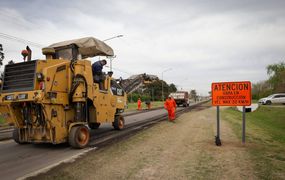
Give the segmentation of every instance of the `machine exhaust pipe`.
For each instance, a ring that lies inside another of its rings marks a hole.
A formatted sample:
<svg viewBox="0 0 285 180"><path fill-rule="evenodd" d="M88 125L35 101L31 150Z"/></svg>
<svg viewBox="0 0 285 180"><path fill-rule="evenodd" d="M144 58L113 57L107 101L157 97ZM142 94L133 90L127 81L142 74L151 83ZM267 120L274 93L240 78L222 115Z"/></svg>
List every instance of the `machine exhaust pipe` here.
<svg viewBox="0 0 285 180"><path fill-rule="evenodd" d="M75 115L75 121L78 122L82 121L82 114L83 116L82 111L82 103L80 102L78 102L76 103L75 112L76 110Z"/></svg>
<svg viewBox="0 0 285 180"><path fill-rule="evenodd" d="M28 45L26 48L26 49L28 52L28 56L27 61L31 61L32 57L32 51L29 47Z"/></svg>

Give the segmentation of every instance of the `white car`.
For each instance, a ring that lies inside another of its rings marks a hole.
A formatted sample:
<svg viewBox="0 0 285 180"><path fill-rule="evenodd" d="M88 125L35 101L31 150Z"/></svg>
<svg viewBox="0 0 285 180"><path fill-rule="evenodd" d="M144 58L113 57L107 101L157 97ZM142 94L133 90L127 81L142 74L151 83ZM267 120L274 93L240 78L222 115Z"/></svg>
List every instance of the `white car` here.
<svg viewBox="0 0 285 180"><path fill-rule="evenodd" d="M285 104L285 93L280 93L278 94L274 94L269 96L265 98L260 99L258 102L259 103L268 105L273 104Z"/></svg>

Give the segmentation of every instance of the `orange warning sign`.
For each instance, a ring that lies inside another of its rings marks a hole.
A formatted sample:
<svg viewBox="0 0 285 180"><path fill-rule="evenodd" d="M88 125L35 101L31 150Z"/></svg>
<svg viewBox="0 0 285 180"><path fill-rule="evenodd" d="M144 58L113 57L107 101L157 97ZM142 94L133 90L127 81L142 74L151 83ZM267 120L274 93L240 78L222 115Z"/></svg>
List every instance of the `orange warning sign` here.
<svg viewBox="0 0 285 180"><path fill-rule="evenodd" d="M251 82L247 81L242 81L244 82L224 82L212 83L212 105L215 106L247 106L251 105Z"/></svg>

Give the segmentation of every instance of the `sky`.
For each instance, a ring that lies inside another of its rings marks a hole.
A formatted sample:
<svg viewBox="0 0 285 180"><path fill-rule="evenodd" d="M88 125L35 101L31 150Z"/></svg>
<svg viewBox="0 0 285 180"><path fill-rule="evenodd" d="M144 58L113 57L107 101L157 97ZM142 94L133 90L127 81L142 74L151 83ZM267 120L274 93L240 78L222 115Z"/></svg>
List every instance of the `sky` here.
<svg viewBox="0 0 285 180"><path fill-rule="evenodd" d="M44 59L40 47L44 47L56 42L90 36L102 40L119 35L124 35L105 42L113 48L116 57L113 61L114 76L126 78L132 75L144 73L157 75L168 83L174 83L179 89L188 90L195 89L200 95L207 95L210 90L212 82L237 81L250 81L254 83L267 79L266 69L267 65L284 61L285 53L285 0L249 0L245 1L227 0L201 0L197 1L191 0L178 0L174 1L152 0L139 1L135 0L107 0L103 1L93 0L63 0L59 1L53 0L0 0L0 42L3 46L5 55L4 64L11 60L18 62L22 61L21 51L28 44L33 51L33 59ZM9 35L30 41L28 42L21 42L9 39L4 35ZM95 62L99 58L92 58L91 62Z"/></svg>

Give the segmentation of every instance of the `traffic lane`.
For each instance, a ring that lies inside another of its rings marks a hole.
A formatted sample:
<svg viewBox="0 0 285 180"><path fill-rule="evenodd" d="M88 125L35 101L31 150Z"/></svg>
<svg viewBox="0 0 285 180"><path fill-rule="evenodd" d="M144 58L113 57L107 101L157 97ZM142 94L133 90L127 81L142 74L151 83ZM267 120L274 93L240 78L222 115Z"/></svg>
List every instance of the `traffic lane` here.
<svg viewBox="0 0 285 180"><path fill-rule="evenodd" d="M165 115L165 116L167 115L167 111L164 109L156 109L158 110L146 111L144 113L140 113L129 116L124 117L126 127L127 127L132 124L135 123L139 122L144 121L147 119L152 118L158 116ZM93 130L91 130L91 134L95 136L103 133L110 130L113 130L113 127L111 123L105 123L101 125L100 125L99 129ZM183 109L182 107L178 107L177 110Z"/></svg>
<svg viewBox="0 0 285 180"><path fill-rule="evenodd" d="M83 153L86 150L71 149L67 143L65 144L54 145L50 144L30 144L20 145L16 143L12 140L0 142L0 176L2 180L9 179L15 179L53 164L64 160L75 155ZM167 111L160 109L158 110L150 111L145 113L141 113L129 116L125 118L126 124L127 126L135 122L139 122L158 115L165 114ZM94 136L99 135L107 131L113 130L112 124L102 124L99 129L90 131Z"/></svg>
<svg viewBox="0 0 285 180"><path fill-rule="evenodd" d="M126 125L130 125L130 124L146 120L147 119L158 116L165 115L165 116L167 115L167 111L164 109L159 109L155 110L146 112L148 111L144 112L146 113L141 113L130 116L125 117L125 119ZM183 107L178 107L177 110L183 109Z"/></svg>
<svg viewBox="0 0 285 180"><path fill-rule="evenodd" d="M15 179L27 174L43 168L47 166L63 160L69 157L82 153L87 150L78 150L72 149L66 144L55 145L49 144L39 144L35 145L31 144L21 145L17 144L12 140L7 141L0 143L0 176L2 180L9 179Z"/></svg>
<svg viewBox="0 0 285 180"><path fill-rule="evenodd" d="M125 117L124 116L125 124L125 128L126 128L138 122L141 122L151 118L160 116L165 115L166 117L167 113L165 110L161 109L156 109L158 110L147 111L143 113L139 113ZM107 132L108 133L116 133L111 123L102 123L99 128L94 130L90 130L91 141L95 140L102 137L101 135L105 136Z"/></svg>
<svg viewBox="0 0 285 180"><path fill-rule="evenodd" d="M88 147L84 149L74 149L70 147L68 143L54 145L49 143L45 144L24 144L20 145L14 142L14 140L10 140L6 141L0 141L0 174L1 180L12 179L16 179L25 175L59 162L76 155L83 154L86 150L91 149L95 148ZM99 129L91 131L92 136L98 136L103 133L109 131L113 130L113 127L109 124L103 124Z"/></svg>

